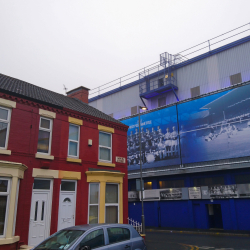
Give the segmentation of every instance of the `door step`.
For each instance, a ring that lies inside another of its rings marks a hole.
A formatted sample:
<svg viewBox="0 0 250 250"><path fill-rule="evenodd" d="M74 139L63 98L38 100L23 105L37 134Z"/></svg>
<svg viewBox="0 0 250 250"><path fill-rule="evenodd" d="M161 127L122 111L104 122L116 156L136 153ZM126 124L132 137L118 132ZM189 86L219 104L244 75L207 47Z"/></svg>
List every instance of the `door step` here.
<svg viewBox="0 0 250 250"><path fill-rule="evenodd" d="M28 250L33 248L35 246L21 245L19 250Z"/></svg>

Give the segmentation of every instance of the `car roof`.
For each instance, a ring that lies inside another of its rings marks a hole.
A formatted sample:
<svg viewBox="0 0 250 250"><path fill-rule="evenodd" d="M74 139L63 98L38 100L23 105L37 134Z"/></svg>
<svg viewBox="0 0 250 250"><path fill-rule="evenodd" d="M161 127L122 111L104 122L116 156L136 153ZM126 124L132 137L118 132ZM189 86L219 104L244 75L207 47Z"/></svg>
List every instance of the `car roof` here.
<svg viewBox="0 0 250 250"><path fill-rule="evenodd" d="M130 227L134 228L130 225L126 224L121 224L117 223L113 224L105 223L101 223L97 224L89 224L79 225L71 227L65 228L62 230L82 230L86 231L93 228L102 226L105 227L117 227L117 226L121 227L125 227L130 228Z"/></svg>

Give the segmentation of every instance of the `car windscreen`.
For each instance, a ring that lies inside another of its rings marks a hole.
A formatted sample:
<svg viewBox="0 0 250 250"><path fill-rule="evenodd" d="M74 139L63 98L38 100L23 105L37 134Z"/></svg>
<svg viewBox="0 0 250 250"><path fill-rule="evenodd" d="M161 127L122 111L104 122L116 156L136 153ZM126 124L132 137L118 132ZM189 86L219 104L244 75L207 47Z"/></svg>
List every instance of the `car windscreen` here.
<svg viewBox="0 0 250 250"><path fill-rule="evenodd" d="M83 230L63 230L56 233L51 237L40 244L35 248L33 249L46 250L64 250L69 248L85 231Z"/></svg>

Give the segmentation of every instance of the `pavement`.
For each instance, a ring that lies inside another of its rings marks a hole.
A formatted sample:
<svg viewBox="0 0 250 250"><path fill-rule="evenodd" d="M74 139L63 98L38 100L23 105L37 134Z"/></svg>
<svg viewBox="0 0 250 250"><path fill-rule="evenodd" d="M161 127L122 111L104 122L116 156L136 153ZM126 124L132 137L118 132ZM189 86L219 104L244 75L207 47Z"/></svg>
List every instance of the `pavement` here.
<svg viewBox="0 0 250 250"><path fill-rule="evenodd" d="M152 228L146 230L146 244L148 250L250 250L250 232L229 232L222 232L217 230L213 232L213 230L196 230L198 231L190 230L177 230L161 229L159 230Z"/></svg>
<svg viewBox="0 0 250 250"><path fill-rule="evenodd" d="M162 228L156 227L151 227L146 229L147 232L162 231L168 233L178 233L195 234L214 235L218 235L237 236L250 237L250 229L249 231L237 230L226 230L215 228L217 229L196 229L178 228L173 228L175 229L164 227L160 227Z"/></svg>

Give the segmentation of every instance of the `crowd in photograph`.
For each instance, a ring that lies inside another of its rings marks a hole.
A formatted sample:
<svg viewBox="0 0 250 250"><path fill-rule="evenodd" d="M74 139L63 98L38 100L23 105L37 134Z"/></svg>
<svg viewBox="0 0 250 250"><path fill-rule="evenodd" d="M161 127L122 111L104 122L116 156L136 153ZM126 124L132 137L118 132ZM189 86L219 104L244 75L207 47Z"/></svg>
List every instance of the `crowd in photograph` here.
<svg viewBox="0 0 250 250"><path fill-rule="evenodd" d="M177 127L176 126L168 127L163 132L159 125L157 128L152 127L151 130L147 127L145 131L143 127L141 129L141 144L142 160L142 164L179 157L179 153L178 149L179 143ZM138 128L136 128L134 132L130 130L130 134L127 139L128 163L130 165L136 164L140 164L140 141Z"/></svg>

